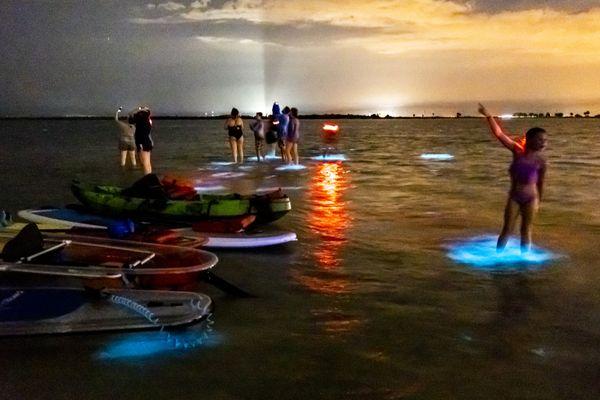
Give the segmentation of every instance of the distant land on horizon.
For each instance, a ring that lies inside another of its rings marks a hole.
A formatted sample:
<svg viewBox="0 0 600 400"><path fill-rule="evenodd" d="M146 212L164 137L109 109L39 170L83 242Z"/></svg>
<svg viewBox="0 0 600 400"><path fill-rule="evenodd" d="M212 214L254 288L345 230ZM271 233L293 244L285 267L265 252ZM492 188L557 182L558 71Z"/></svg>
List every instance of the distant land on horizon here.
<svg viewBox="0 0 600 400"><path fill-rule="evenodd" d="M300 114L299 119L446 119L469 118L482 118L478 115L464 115L460 113L451 116L447 115L425 114L418 115L414 114L410 116L396 116L376 114L364 114L325 113L321 114ZM68 115L62 116L51 115L47 116L0 116L0 120L112 120L115 116L97 115ZM566 113L531 113L520 112L507 115L503 117L517 118L600 118L600 114L594 114L590 112L586 112L582 114ZM153 115L152 118L156 120L222 120L228 118L230 114L221 114L219 115L204 116L192 115ZM247 119L253 119L255 115L242 114L242 118Z"/></svg>

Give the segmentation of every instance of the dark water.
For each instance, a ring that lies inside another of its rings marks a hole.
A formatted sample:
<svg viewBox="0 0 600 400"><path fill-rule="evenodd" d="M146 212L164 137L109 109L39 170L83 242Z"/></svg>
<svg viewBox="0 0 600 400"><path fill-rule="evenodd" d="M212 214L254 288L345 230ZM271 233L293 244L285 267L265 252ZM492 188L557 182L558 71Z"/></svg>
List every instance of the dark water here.
<svg viewBox="0 0 600 400"><path fill-rule="evenodd" d="M600 207L600 136L598 120L535 120L549 131L547 192L533 233L536 244L564 256L534 272L494 275L454 263L445 255L448 243L499 231L508 183L509 152L493 141L482 120L427 120L343 121L340 147L349 160L339 164L321 164L304 159L305 171L275 171L276 163L258 166L250 161L242 168L210 164L229 160L221 121L156 121L153 159L156 172L193 179L199 185L221 186L243 192L282 186L292 199L293 211L275 225L298 232L299 242L272 250L217 252L221 260L214 271L258 296L253 299L234 299L206 286L200 289L211 295L217 305L211 327L196 326L167 340L164 333L78 335L74 336L0 339L0 397L13 399L64 398L290 399L303 398L334 399L478 399L554 399L597 398L600 394ZM74 176L86 181L131 183L141 172L120 170L116 155L116 129L111 121L2 121L0 206L9 210L74 202L67 185ZM302 156L309 156L317 150L320 121L303 121ZM449 162L423 161L420 153L450 153L456 158ZM151 356L123 357L123 351L153 350L157 345L161 351ZM505 122L514 132L522 133L533 121ZM254 145L248 140L246 151L251 154Z"/></svg>

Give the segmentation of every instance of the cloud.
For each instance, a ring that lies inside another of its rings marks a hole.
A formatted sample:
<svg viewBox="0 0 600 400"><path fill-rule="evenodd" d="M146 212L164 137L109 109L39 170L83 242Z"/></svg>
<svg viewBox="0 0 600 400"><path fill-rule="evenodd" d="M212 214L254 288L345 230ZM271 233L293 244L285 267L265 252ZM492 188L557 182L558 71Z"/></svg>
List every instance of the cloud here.
<svg viewBox="0 0 600 400"><path fill-rule="evenodd" d="M302 27L306 32L327 26L346 29L344 37L331 38L339 46L366 50L384 55L407 55L416 56L420 54L450 51L489 51L492 59L504 54L506 59L512 57L512 62L523 62L523 56L546 56L562 62L600 62L600 7L574 12L570 9L560 9L558 1L510 0L511 10L500 10L490 0L456 1L440 0L346 0L342 8L337 0L304 0L300 1L258 0L229 0L219 5L206 1L192 3L201 7L177 8L177 12L152 18L138 18L132 22L143 24L186 24L250 23L260 27L279 26L294 33L296 42L302 42ZM578 1L578 7L591 6L592 1ZM162 4L180 4L170 2Z"/></svg>
<svg viewBox="0 0 600 400"><path fill-rule="evenodd" d="M272 42L252 39L244 38L218 37L220 36L197 36L196 39L204 43L209 44L218 44L234 45L255 46L265 46L282 47L279 44Z"/></svg>
<svg viewBox="0 0 600 400"><path fill-rule="evenodd" d="M164 3L160 3L156 5L156 8L168 11L177 11L182 10L187 8L186 6L180 3L172 2L171 1Z"/></svg>

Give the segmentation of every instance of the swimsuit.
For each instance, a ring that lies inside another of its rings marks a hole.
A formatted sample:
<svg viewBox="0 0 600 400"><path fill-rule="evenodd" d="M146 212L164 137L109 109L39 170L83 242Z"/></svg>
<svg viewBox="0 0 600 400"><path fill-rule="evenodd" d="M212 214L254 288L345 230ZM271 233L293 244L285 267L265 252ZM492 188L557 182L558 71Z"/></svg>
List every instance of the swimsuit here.
<svg viewBox="0 0 600 400"><path fill-rule="evenodd" d="M148 123L136 123L135 140L136 148L140 151L144 151L148 152L152 151L153 147L153 142L151 136L150 137L151 125Z"/></svg>
<svg viewBox="0 0 600 400"><path fill-rule="evenodd" d="M293 143L298 143L300 136L300 132L299 128L300 124L298 119L294 117L292 117L291 119L290 117L290 122L288 128L287 136L286 140Z"/></svg>
<svg viewBox="0 0 600 400"><path fill-rule="evenodd" d="M512 163L509 169L512 181L512 188L510 194L510 198L521 205L525 205L537 199L537 190L525 191L522 188L538 184L539 172L542 167L541 162L538 160L529 161L522 156L517 156ZM522 189L520 190L515 190L516 186Z"/></svg>
<svg viewBox="0 0 600 400"><path fill-rule="evenodd" d="M150 134L152 127L152 122L150 118L150 113L145 111L140 111L134 114L135 127L135 131L134 135L135 139L135 144L138 151L144 151L148 152L152 151L153 147L153 142Z"/></svg>
<svg viewBox="0 0 600 400"><path fill-rule="evenodd" d="M240 125L236 125L232 126L228 126L228 136L231 137L236 138L234 139L239 140L243 135L242 126Z"/></svg>

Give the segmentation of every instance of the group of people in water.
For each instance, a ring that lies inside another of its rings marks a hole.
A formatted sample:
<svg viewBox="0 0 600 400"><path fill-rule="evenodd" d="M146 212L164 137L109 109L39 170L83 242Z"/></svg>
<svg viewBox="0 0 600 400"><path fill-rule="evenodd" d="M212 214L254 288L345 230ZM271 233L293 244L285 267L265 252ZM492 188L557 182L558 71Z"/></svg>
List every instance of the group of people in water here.
<svg viewBox="0 0 600 400"><path fill-rule="evenodd" d="M254 136L257 161L265 161L267 154L274 156L276 151L276 145L279 147L282 161L289 164L299 164L298 144L300 137L300 122L297 108L284 107L282 111L276 101L272 108L272 114L264 120L262 112L258 112L249 127ZM136 151L141 162L144 174L152 173L151 154L154 144L151 136L152 124L151 113L149 107L141 107L127 114L126 121L121 120L122 107L119 107L115 115L115 119L120 129L119 141L120 163L122 167L126 167L128 157L132 166L136 168ZM244 123L237 108L232 108L230 117L226 120L225 125L234 163L244 163Z"/></svg>
<svg viewBox="0 0 600 400"><path fill-rule="evenodd" d="M286 106L281 110L279 104L275 102L272 108L272 113L266 120L261 112L256 113L254 120L248 125L254 136L257 161L265 161L267 154L274 156L276 151L275 147L279 146L282 162L290 164L299 164L298 144L300 137L300 123L298 115L298 109L294 107L290 108ZM228 139L231 150L233 163L244 163L244 134L243 130L244 126L243 121L237 108L232 108L230 117L226 120L224 128L228 131Z"/></svg>
<svg viewBox="0 0 600 400"><path fill-rule="evenodd" d="M521 250L526 253L531 246L533 221L538 211L543 194L546 169L546 161L542 154L547 142L546 131L538 126L528 130L524 139L516 140L512 139L483 105L479 104L478 110L486 119L493 134L513 155L513 160L509 169L511 184L505 209L503 226L497 242L497 250L502 251L505 247L516 223L517 217L521 215ZM299 164L298 145L300 137L300 123L297 109L286 107L282 110L276 101L272 108L272 113L266 120L259 111L249 126L254 135L257 161L264 161L266 157L265 146L271 155L275 154L275 145L279 147L282 161L291 164ZM150 157L154 145L151 137L152 121L150 111L147 107L141 107L128 114L127 122L120 121L121 108L115 113L115 118L121 129L119 148L121 155L121 165L125 167L128 155L132 165L136 165L135 151L137 151L145 174L152 173ZM237 108L232 108L230 117L226 121L224 127L227 133L234 163L244 163L244 123Z"/></svg>
<svg viewBox="0 0 600 400"><path fill-rule="evenodd" d="M120 115L123 107L119 107L115 115L115 120L119 126L120 130L119 140L120 162L122 168L126 166L128 156L133 167L136 167L136 151L137 151L145 175L152 173L151 160L151 154L154 144L151 136L152 122L150 109L147 107L138 107L138 109L129 113L125 121L120 121Z"/></svg>

